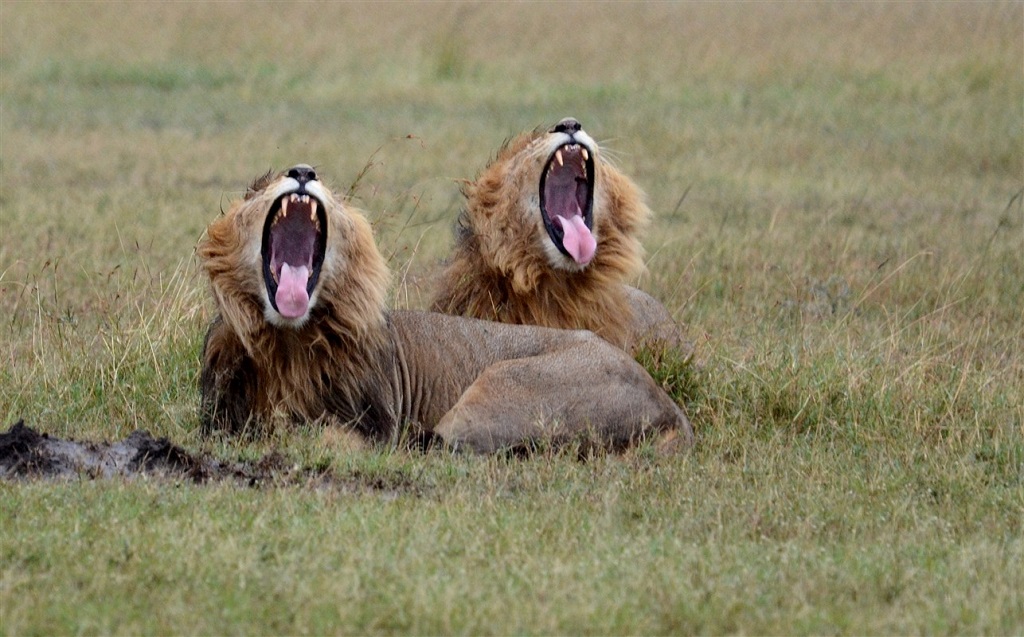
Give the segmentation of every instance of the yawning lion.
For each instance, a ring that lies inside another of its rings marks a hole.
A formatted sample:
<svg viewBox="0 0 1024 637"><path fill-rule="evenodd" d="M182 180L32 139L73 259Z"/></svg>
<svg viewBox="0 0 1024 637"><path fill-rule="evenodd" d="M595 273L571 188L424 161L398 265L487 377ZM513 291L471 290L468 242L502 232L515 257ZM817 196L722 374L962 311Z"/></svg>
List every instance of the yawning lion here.
<svg viewBox="0 0 1024 637"><path fill-rule="evenodd" d="M651 214L636 184L602 158L598 146L575 119L567 118L548 131L537 130L523 134L506 143L476 181L463 187L467 204L460 216L455 249L441 276L438 291L431 306L435 311L509 323L592 330L613 344L630 349L642 344L677 346L684 344L677 326L660 302L626 283L644 271L643 252L638 236Z"/></svg>
<svg viewBox="0 0 1024 637"><path fill-rule="evenodd" d="M509 325L421 312L387 311L384 303L390 276L363 215L330 192L308 165L298 165L284 173L260 177L245 196L211 224L197 252L210 281L219 315L209 328L203 354L201 415L204 428L235 432L275 421L327 422L349 426L372 440L389 440L404 434L415 440L439 437L451 446L483 452L570 441L617 450L652 433L674 447L692 442L692 428L681 410L634 360L589 332Z"/></svg>

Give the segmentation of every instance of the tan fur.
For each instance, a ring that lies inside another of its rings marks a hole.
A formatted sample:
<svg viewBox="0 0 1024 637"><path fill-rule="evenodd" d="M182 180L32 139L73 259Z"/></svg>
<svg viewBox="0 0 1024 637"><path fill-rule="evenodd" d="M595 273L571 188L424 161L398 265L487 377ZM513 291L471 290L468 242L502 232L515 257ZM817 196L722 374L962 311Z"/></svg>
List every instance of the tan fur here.
<svg viewBox="0 0 1024 637"><path fill-rule="evenodd" d="M275 197L289 182L283 174L258 180L249 195L212 223L198 251L220 314L209 328L204 348L201 381L203 426L208 430L240 431L260 428L276 420L345 424L372 440L439 437L451 445L485 452L529 445L543 438L558 441L589 439L606 448L621 448L652 433L670 433L692 442L692 430L684 414L634 360L588 333L498 324L421 312L388 312L384 307L389 275L364 217L324 189L321 202L327 214L327 250L307 321L298 326L282 325L268 304L262 272L261 233Z"/></svg>
<svg viewBox="0 0 1024 637"><path fill-rule="evenodd" d="M334 260L323 267L320 317L299 330L273 329L264 318L265 311L259 301L263 285L259 263L259 240L266 212L272 202L265 188L271 182L267 175L254 183L246 198L234 204L228 213L213 222L197 252L210 279L220 315L219 322L231 329L212 329L207 338L207 356L248 357L257 369L274 371L260 376L259 390L253 397L253 411L269 416L278 412L304 420L315 420L327 410L324 395L332 377L359 377L381 365L380 356L386 346L382 308L390 280L389 272L376 250L369 223L360 215L329 215L329 236L346 238L335 246ZM354 394L361 389L343 384L331 387L334 392Z"/></svg>
<svg viewBox="0 0 1024 637"><path fill-rule="evenodd" d="M660 303L626 284L645 271L639 235L652 216L638 187L627 177L597 155L592 229L599 245L592 261L578 272L554 267L544 245L551 242L541 222L538 194L539 179L550 154L552 132L534 130L507 142L476 180L462 187L467 202L459 220L459 232L454 252L443 271L431 310L509 323L591 330L619 347L631 347L655 333L677 341L677 329ZM599 153L595 143L590 152Z"/></svg>

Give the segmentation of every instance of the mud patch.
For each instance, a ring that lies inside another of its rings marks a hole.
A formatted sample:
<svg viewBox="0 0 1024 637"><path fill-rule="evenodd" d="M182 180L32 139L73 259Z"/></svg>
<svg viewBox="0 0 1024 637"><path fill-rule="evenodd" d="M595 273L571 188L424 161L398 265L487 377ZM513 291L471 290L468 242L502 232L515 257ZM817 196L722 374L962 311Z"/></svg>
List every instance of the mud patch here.
<svg viewBox="0 0 1024 637"><path fill-rule="evenodd" d="M291 463L282 453L275 451L252 463L222 461L204 453L192 453L164 438L153 438L147 431L136 431L121 441L112 443L66 440L40 433L20 421L0 435L0 479L13 481L41 479L89 479L130 478L144 476L170 480L183 480L199 484L226 481L249 487L300 486L337 489L353 492L371 492L394 497L405 494L422 495L424 486L409 480L386 480L356 471L347 476L338 476L329 468L302 468Z"/></svg>

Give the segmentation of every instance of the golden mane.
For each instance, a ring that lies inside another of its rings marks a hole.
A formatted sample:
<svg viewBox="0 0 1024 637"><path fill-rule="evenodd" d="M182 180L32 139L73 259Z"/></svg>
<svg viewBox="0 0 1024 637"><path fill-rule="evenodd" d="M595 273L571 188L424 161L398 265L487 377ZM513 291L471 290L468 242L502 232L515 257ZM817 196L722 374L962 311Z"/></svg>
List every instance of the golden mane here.
<svg viewBox="0 0 1024 637"><path fill-rule="evenodd" d="M328 396L354 418L359 410L367 408L361 397L367 394L367 383L382 383L389 351L385 309L390 273L375 244L369 222L360 214L329 216L331 239L344 238L333 245L335 263L326 263L319 303L309 319L300 329L280 329L267 321L260 295L261 283L252 264L254 224L262 227L262 220L250 218L241 210L273 180L274 174L259 178L243 200L236 201L228 212L212 222L196 251L212 287L224 330L210 329L205 349L209 355L227 359L248 357L255 369L272 369L274 374L260 374L258 386L253 392L251 409L261 414L313 420L330 410L324 398ZM207 368L218 369L217 361L207 361Z"/></svg>
<svg viewBox="0 0 1024 637"><path fill-rule="evenodd" d="M541 243L543 231L538 225L536 210L525 209L530 202L535 206L538 178L546 157L532 150L548 133L536 129L506 142L476 180L461 187L466 202L458 220L455 249L440 277L438 290L431 307L435 311L508 323L590 330L621 347L631 339L632 309L624 285L644 272L643 250L638 237L652 215L635 183L602 159L595 161L596 183L593 224L598 246L593 260L579 272L553 268Z"/></svg>

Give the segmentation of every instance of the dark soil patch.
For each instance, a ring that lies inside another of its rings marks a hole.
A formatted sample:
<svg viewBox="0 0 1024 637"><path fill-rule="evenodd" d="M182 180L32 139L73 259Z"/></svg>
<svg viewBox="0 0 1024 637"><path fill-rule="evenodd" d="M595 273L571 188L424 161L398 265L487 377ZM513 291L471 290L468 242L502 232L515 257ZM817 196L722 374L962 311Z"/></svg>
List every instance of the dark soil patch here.
<svg viewBox="0 0 1024 637"><path fill-rule="evenodd" d="M171 480L184 480L195 483L230 482L249 487L300 486L337 489L353 492L372 492L394 497L404 494L423 495L423 486L412 481L383 480L357 471L346 477L338 477L328 468L298 468L277 450L252 463L222 461L204 453L192 453L164 438L155 439L146 431L136 431L121 441L112 443L65 440L40 433L20 421L0 435L0 479L9 480L54 479L106 479L118 477L130 478L144 475Z"/></svg>

